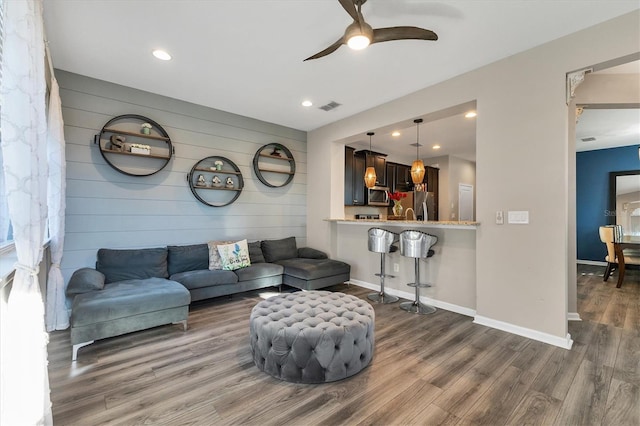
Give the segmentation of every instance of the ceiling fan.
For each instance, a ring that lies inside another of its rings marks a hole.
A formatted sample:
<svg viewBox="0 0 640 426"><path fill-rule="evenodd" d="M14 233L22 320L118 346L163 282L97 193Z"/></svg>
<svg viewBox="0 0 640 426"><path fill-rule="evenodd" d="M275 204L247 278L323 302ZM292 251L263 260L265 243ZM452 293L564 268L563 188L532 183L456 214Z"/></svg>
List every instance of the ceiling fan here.
<svg viewBox="0 0 640 426"><path fill-rule="evenodd" d="M409 26L401 26L373 29L370 25L366 23L361 12L361 6L368 0L338 0L347 13L354 19L354 22L347 27L343 36L329 47L304 60L306 61L323 57L337 50L342 44L346 44L353 49L358 50L366 48L370 44L395 40L415 39L422 40L430 40L434 41L438 40L437 34L432 31L417 27Z"/></svg>

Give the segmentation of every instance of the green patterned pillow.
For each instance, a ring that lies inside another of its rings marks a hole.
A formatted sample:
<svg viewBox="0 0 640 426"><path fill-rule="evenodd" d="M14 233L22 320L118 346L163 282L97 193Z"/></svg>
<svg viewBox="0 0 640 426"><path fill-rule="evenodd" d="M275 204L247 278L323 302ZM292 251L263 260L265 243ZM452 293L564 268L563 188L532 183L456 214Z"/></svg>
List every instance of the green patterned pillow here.
<svg viewBox="0 0 640 426"><path fill-rule="evenodd" d="M250 260L247 241L246 239L231 244L219 245L217 247L222 263L222 270L234 270L249 266L251 265Z"/></svg>

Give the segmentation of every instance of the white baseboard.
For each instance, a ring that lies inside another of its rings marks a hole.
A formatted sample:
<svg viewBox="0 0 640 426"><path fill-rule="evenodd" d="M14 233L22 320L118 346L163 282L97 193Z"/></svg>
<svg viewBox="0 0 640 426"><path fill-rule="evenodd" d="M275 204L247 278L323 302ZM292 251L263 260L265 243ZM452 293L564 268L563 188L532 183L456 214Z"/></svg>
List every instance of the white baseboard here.
<svg viewBox="0 0 640 426"><path fill-rule="evenodd" d="M606 267L608 263L599 261L583 260L577 260L576 263L579 264L597 266L601 266Z"/></svg>
<svg viewBox="0 0 640 426"><path fill-rule="evenodd" d="M490 327L546 343L566 349L571 349L573 342L569 333L565 339L556 336L504 322L477 315L475 310L457 305L432 299L425 297L421 297L421 302L449 311L457 313L474 318L474 323ZM391 288L385 288L385 293L409 300L413 300L415 295L412 293ZM348 283L372 290L379 290L379 284L374 284L359 280L351 279ZM571 320L580 321L579 313L569 313L567 317Z"/></svg>
<svg viewBox="0 0 640 426"><path fill-rule="evenodd" d="M476 314L474 321L475 323L497 329L528 338L539 341L566 349L571 349L573 342L569 333L565 338L564 338L519 326L485 317Z"/></svg>
<svg viewBox="0 0 640 426"><path fill-rule="evenodd" d="M580 317L579 313L575 312L569 312L567 317L569 321L582 321Z"/></svg>
<svg viewBox="0 0 640 426"><path fill-rule="evenodd" d="M422 296L421 296L420 301L428 305L434 306L441 309L453 312L470 317L474 317L477 312L473 309L445 302ZM416 294L391 288L385 288L385 293L405 299L410 300L414 300ZM380 285L353 279L351 279L350 283L358 286L376 291L379 291Z"/></svg>

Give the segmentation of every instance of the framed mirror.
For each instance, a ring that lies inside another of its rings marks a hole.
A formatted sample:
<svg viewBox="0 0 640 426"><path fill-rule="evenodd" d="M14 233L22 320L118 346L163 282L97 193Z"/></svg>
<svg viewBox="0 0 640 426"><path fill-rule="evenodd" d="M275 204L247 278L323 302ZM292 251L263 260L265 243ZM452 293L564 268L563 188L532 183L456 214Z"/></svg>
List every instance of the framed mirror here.
<svg viewBox="0 0 640 426"><path fill-rule="evenodd" d="M609 172L609 200L608 211L606 212L608 224L616 224L622 226L624 235L636 235L640 236L640 170Z"/></svg>

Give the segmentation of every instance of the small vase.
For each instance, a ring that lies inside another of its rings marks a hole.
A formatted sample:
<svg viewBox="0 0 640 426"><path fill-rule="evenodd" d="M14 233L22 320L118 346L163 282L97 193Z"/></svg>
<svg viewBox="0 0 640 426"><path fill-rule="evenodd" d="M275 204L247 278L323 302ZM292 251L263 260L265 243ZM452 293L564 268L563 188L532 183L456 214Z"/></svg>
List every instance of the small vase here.
<svg viewBox="0 0 640 426"><path fill-rule="evenodd" d="M150 135L150 129L145 127L141 129L142 133L142 134L146 135Z"/></svg>
<svg viewBox="0 0 640 426"><path fill-rule="evenodd" d="M394 201L394 206L392 207L392 211L395 217L396 216L402 216L403 211L403 207L400 202L401 201Z"/></svg>

